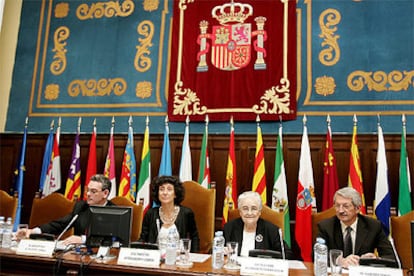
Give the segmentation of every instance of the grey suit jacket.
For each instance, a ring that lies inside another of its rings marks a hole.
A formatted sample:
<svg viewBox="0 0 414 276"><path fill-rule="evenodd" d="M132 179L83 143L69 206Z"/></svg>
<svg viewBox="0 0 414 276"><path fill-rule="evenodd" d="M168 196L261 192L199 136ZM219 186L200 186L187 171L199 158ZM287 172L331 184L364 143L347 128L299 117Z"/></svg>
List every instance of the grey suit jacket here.
<svg viewBox="0 0 414 276"><path fill-rule="evenodd" d="M381 224L378 220L359 214L358 219L355 244L354 247L354 254L360 256L366 253L373 252L377 249L379 256L385 258L396 260L392 247L383 230ZM322 237L326 242L328 249L337 249L344 250L344 245L342 232L340 222L338 218L336 216L323 220L318 225L318 231L319 229L318 237Z"/></svg>

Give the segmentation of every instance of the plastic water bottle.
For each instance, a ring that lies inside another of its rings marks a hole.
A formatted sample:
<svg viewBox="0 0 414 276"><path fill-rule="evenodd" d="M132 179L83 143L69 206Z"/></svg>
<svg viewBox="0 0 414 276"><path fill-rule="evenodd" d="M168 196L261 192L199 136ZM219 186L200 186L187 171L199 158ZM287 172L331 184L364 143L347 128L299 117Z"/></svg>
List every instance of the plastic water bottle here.
<svg viewBox="0 0 414 276"><path fill-rule="evenodd" d="M4 233L5 220L4 216L0 216L0 246L2 245L3 231Z"/></svg>
<svg viewBox="0 0 414 276"><path fill-rule="evenodd" d="M12 239L12 229L13 231L12 219L13 218L9 217L4 225L3 230L2 244L2 248L9 248L11 247Z"/></svg>
<svg viewBox="0 0 414 276"><path fill-rule="evenodd" d="M179 234L176 229L177 228L171 228L168 233L167 244L165 260L165 264L168 265L174 265L176 261L179 242Z"/></svg>
<svg viewBox="0 0 414 276"><path fill-rule="evenodd" d="M214 238L213 242L212 259L212 268L215 269L220 269L223 267L224 263L224 248L225 240L223 236L223 232L221 231L217 231Z"/></svg>
<svg viewBox="0 0 414 276"><path fill-rule="evenodd" d="M314 246L314 275L317 276L326 276L328 275L327 271L328 257L328 249L323 238L318 237Z"/></svg>

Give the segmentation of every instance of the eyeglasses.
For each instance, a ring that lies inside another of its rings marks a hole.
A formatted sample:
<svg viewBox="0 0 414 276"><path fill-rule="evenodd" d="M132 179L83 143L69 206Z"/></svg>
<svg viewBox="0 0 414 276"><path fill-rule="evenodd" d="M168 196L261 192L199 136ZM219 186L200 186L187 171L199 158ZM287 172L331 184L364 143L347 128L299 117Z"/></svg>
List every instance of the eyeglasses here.
<svg viewBox="0 0 414 276"><path fill-rule="evenodd" d="M259 212L259 207L253 206L249 208L248 206L244 206L239 209L244 213L248 213L250 211L251 213L255 213Z"/></svg>
<svg viewBox="0 0 414 276"><path fill-rule="evenodd" d="M87 193L90 193L95 194L102 191L103 190L91 189L87 189Z"/></svg>
<svg viewBox="0 0 414 276"><path fill-rule="evenodd" d="M342 209L347 210L351 209L355 206L352 204L344 203L346 204L334 204L335 209L340 209L342 206Z"/></svg>

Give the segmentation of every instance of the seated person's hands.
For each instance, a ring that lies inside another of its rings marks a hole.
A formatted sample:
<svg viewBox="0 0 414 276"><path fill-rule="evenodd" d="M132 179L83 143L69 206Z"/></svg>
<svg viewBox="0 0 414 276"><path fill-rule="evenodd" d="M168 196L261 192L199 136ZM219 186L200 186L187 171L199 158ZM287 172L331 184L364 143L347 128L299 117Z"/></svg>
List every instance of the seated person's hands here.
<svg viewBox="0 0 414 276"><path fill-rule="evenodd" d="M373 253L367 253L365 254L364 254L360 257L363 258L377 258L377 256Z"/></svg>
<svg viewBox="0 0 414 276"><path fill-rule="evenodd" d="M36 232L36 233L38 232L33 230L35 229L19 229L15 234L15 236L18 241L22 239L29 238L31 233Z"/></svg>
<svg viewBox="0 0 414 276"><path fill-rule="evenodd" d="M65 245L76 244L80 244L85 242L83 241L81 236L72 235L61 242Z"/></svg>
<svg viewBox="0 0 414 276"><path fill-rule="evenodd" d="M341 263L342 267L347 268L350 266L360 265L359 264L359 262L360 256L351 254L344 258L343 257Z"/></svg>

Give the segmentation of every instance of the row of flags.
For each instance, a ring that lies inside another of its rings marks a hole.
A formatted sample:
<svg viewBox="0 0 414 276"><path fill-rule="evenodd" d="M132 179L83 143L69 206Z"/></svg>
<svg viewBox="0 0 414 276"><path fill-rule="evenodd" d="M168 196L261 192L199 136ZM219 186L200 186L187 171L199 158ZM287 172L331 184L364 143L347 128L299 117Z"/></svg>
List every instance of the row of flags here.
<svg viewBox="0 0 414 276"><path fill-rule="evenodd" d="M311 213L317 210L311 156L305 116L304 115L297 188L295 238L301 250L301 256L304 261L311 261L312 244L311 221ZM137 203L142 203L145 211L149 208L150 198L151 166L149 140L149 120L147 116L138 182L136 178L136 164L134 152L132 118L129 119L128 140L125 148L120 181L118 191L118 196L124 196ZM282 123L280 123L277 142L271 208L284 213L284 239L291 247L290 226L290 214L288 202L287 184L284 164ZM382 129L378 121L378 138L377 179L374 206L374 213L382 223L385 231L389 233L390 200L385 149ZM60 121L56 132L53 137L53 121L47 141L43 162L40 186L43 196L60 189L60 166L59 145ZM321 211L328 209L332 206L333 195L339 186L330 125L330 119L328 114L327 120L328 124L327 131L324 164L323 198ZM228 221L228 210L237 209L237 199L238 195L234 135L234 124L231 118L230 125L230 138L226 174L226 181L222 221L223 225ZM406 147L406 139L405 116L403 116L403 129L401 139L400 178L398 208L399 215L404 215L412 210L410 177ZM266 179L263 140L258 116L257 121L257 136L252 189L260 194L264 204L267 204ZM348 185L355 188L360 193L363 200L362 213L366 213L357 137L357 120L355 115L350 154L350 163ZM79 120L72 157L65 189L65 196L70 199L81 196L80 173L80 149L79 142L80 124ZM197 180L204 188L210 188L210 170L208 148L208 116L202 140ZM189 141L189 120L187 116L182 146L182 152L179 175L181 181L192 180L192 172L191 151ZM111 181L112 187L109 199L116 195L115 165L113 136L114 128L114 118L112 122L108 151L106 159L104 173ZM159 175L172 175L171 154L169 138L168 117L165 121L164 140L159 171ZM94 121L94 128L91 137L86 175L88 179L97 172L96 165L96 125ZM18 164L16 186L20 200L22 193L25 149L27 136L27 119L26 122L20 159ZM15 228L20 223L20 203L19 201L15 223ZM87 190L87 182L83 190Z"/></svg>

